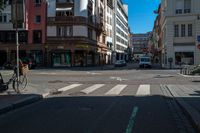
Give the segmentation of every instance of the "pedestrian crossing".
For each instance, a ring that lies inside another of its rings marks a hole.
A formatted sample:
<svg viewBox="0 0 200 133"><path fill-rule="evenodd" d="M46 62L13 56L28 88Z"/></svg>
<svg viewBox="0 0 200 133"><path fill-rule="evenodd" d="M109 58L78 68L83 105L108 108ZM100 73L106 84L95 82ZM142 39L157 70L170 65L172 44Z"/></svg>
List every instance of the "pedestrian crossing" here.
<svg viewBox="0 0 200 133"><path fill-rule="evenodd" d="M114 87L105 94L108 95L116 95L120 94L120 91L121 93L124 89L125 87L126 89L127 85L117 85Z"/></svg>
<svg viewBox="0 0 200 133"><path fill-rule="evenodd" d="M98 95L112 96L119 95L129 95L142 96L146 96L151 95L151 85L149 84L134 85L118 84L113 85L111 84L71 84L57 90L66 94L67 93L78 93L87 95L91 95L92 96L93 94Z"/></svg>

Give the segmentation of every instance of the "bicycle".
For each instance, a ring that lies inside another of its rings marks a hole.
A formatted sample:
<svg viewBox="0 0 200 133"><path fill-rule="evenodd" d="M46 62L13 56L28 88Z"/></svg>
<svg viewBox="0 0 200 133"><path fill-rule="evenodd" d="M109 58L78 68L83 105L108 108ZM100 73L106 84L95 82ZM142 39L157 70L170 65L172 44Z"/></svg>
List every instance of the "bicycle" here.
<svg viewBox="0 0 200 133"><path fill-rule="evenodd" d="M27 85L28 81L27 76L28 67L27 65L23 65L20 69L19 78L17 82L17 67L15 67L13 71L14 71L14 72L12 76L9 80L8 82L4 82L2 74L0 72L0 92L3 92L9 89L9 85L12 83L12 87L16 93L21 93L21 91L25 89Z"/></svg>

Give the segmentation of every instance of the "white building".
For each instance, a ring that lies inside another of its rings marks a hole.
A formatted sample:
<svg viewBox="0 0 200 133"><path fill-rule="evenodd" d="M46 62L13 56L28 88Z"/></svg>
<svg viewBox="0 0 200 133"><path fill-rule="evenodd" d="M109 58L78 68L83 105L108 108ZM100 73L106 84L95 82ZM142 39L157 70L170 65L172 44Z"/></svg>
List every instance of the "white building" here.
<svg viewBox="0 0 200 133"><path fill-rule="evenodd" d="M107 55L106 59L106 63L109 64L113 63L112 62L112 57L113 43L113 39L114 33L113 35L114 31L113 33L114 26L113 19L114 12L113 11L114 9L113 0L107 0L106 13L106 43L108 47Z"/></svg>
<svg viewBox="0 0 200 133"><path fill-rule="evenodd" d="M161 25L162 25L161 29L162 33L162 42L164 46L162 50L162 63L163 67L170 67L175 68L180 67L181 64L193 65L199 65L200 63L200 50L198 47L199 43L197 38L200 36L200 0L162 0L161 3L161 11L162 9L161 18Z"/></svg>
<svg viewBox="0 0 200 133"><path fill-rule="evenodd" d="M127 52L129 36L128 15L128 5L122 4L124 3L120 0L115 0L114 3L114 30L113 28L114 34L114 49L113 58L113 62L117 60L127 60L128 58Z"/></svg>
<svg viewBox="0 0 200 133"><path fill-rule="evenodd" d="M49 2L48 11L47 18L48 16L47 27L47 42L49 54L49 63L53 66L87 66L100 65L105 63L107 52L107 46L105 40L105 10L106 0L51 0Z"/></svg>

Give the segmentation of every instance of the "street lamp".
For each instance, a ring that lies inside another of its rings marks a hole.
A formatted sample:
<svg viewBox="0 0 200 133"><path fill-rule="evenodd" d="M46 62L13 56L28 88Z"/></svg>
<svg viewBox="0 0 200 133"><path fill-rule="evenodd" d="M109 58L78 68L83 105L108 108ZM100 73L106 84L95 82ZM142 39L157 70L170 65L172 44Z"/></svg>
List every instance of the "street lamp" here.
<svg viewBox="0 0 200 133"><path fill-rule="evenodd" d="M15 14L12 16L16 16L14 17L15 19L14 18L14 23L16 30L16 60L17 64L16 62L17 67L16 65L17 73L17 90L19 90L19 40L18 36L19 38L18 33L18 18L17 20L18 12L18 0L15 0L15 4L14 2L15 8Z"/></svg>

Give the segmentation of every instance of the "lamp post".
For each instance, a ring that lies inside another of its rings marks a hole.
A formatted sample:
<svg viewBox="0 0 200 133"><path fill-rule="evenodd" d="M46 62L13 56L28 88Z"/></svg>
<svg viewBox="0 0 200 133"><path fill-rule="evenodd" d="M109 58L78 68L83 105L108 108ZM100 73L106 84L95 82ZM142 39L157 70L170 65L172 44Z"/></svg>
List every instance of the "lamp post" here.
<svg viewBox="0 0 200 133"><path fill-rule="evenodd" d="M17 0L15 0L15 21L16 35L16 60L17 64L16 62L17 67L16 65L17 73L17 90L19 90L19 45L18 30L18 20L17 17L18 11L17 7L18 9Z"/></svg>

